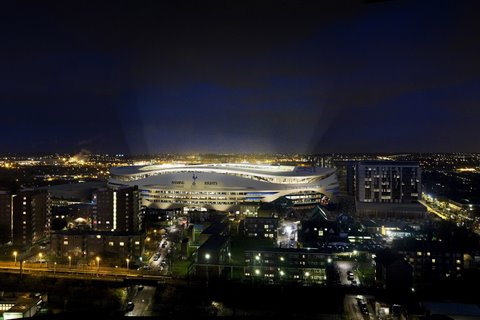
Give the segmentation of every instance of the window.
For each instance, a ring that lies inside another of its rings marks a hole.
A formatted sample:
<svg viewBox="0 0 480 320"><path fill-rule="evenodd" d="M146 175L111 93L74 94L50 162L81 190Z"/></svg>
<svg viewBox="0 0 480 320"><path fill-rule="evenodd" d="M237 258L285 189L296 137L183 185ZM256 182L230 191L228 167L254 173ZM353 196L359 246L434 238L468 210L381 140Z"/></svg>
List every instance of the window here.
<svg viewBox="0 0 480 320"><path fill-rule="evenodd" d="M123 247L125 244L124 242L119 242L119 245Z"/></svg>
<svg viewBox="0 0 480 320"><path fill-rule="evenodd" d="M109 246L114 246L114 242L112 241L110 241L109 244Z"/></svg>
<svg viewBox="0 0 480 320"><path fill-rule="evenodd" d="M70 243L67 241L63 241L64 246L65 245L68 245Z"/></svg>
<svg viewBox="0 0 480 320"><path fill-rule="evenodd" d="M135 241L135 245L140 245L140 241Z"/></svg>

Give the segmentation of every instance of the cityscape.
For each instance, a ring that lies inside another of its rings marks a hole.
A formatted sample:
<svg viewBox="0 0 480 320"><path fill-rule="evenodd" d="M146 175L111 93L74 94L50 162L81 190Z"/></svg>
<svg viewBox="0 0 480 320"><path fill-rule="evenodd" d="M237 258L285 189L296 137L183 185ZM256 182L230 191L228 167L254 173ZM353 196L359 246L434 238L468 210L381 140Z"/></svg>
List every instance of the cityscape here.
<svg viewBox="0 0 480 320"><path fill-rule="evenodd" d="M302 318L353 320L389 320L480 319L480 301L476 292L480 284L480 175L479 84L477 4L466 1L335 0L320 2L285 1L229 2L204 1L193 4L182 2L61 3L16 2L4 4L0 21L5 37L0 62L0 102L2 106L0 156L0 319L84 317L116 318L255 317Z"/></svg>
<svg viewBox="0 0 480 320"><path fill-rule="evenodd" d="M476 305L476 297L469 294L478 284L480 217L477 185L480 154L249 154L172 154L141 156L84 154L28 156L11 155L2 157L0 203L2 246L0 268L4 292L4 318L13 317L23 305L31 314L51 316L82 311L86 308L114 316L213 315L236 316L271 315L281 311L294 315L358 319L422 318L445 299L457 299L469 309ZM298 310L280 309L274 300L264 298L258 305L256 294L291 297L284 290L292 291L298 303L320 294L329 304ZM21 288L30 293L28 297L14 293ZM92 298L92 287L100 293Z"/></svg>

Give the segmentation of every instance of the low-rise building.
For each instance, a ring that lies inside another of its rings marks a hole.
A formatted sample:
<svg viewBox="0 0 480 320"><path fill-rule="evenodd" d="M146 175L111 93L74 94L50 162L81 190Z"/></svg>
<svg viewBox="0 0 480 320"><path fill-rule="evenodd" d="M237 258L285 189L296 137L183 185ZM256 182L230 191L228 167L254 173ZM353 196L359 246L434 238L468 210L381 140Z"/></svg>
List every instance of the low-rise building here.
<svg viewBox="0 0 480 320"><path fill-rule="evenodd" d="M378 252L375 261L375 277L377 285L391 292L399 294L404 294L410 292L413 287L413 268L409 263L405 261L404 257L398 254L393 253L389 251Z"/></svg>
<svg viewBox="0 0 480 320"><path fill-rule="evenodd" d="M271 283L291 282L295 283L312 284L324 284L327 279L326 271L328 264L332 262L332 255L320 249L303 249L271 248L269 249L254 249L245 251L245 269L244 273L245 279L250 279L253 281L259 281Z"/></svg>
<svg viewBox="0 0 480 320"><path fill-rule="evenodd" d="M406 261L412 265L414 270L413 272L416 285L431 283L438 279L461 276L462 272L465 267L465 257L469 254L464 250L444 241L433 241L409 239L393 241L393 247L406 258Z"/></svg>
<svg viewBox="0 0 480 320"><path fill-rule="evenodd" d="M214 222L207 227L201 232L200 237L200 244L204 244L211 236L229 236L230 234L230 227L228 223L222 222Z"/></svg>
<svg viewBox="0 0 480 320"><path fill-rule="evenodd" d="M248 217L244 219L244 234L246 237L261 238L265 238L276 239L277 235L278 223L278 218L264 217Z"/></svg>
<svg viewBox="0 0 480 320"><path fill-rule="evenodd" d="M231 252L230 251L230 237L218 235L211 235L206 242L199 247L197 252L196 271L197 276L204 277L209 277L209 278L221 276L226 265L230 263Z"/></svg>
<svg viewBox="0 0 480 320"><path fill-rule="evenodd" d="M51 234L51 243L50 247L53 253L58 257L64 257L68 256L77 257L91 257L106 254L113 257L117 257L123 260L126 257L139 257L143 254L145 239L145 234L139 233L135 234L123 232L95 231L86 231L71 230L56 232Z"/></svg>

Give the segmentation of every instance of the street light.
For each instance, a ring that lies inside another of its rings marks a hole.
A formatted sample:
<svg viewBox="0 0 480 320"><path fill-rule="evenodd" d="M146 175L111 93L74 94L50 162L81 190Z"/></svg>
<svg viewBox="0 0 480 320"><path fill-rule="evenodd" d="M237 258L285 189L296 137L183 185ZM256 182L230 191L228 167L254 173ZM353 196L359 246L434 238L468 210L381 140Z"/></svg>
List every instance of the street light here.
<svg viewBox="0 0 480 320"><path fill-rule="evenodd" d="M41 252L37 255L39 255L40 265L41 267L42 263L42 259L43 255Z"/></svg>
<svg viewBox="0 0 480 320"><path fill-rule="evenodd" d="M71 263L72 257L70 256L68 256L69 264L69 269L71 269Z"/></svg>
<svg viewBox="0 0 480 320"><path fill-rule="evenodd" d="M129 268L129 263L130 261L127 257L126 260L126 272L128 272Z"/></svg>
<svg viewBox="0 0 480 320"><path fill-rule="evenodd" d="M56 266L57 262L54 262L54 276L56 272Z"/></svg>
<svg viewBox="0 0 480 320"><path fill-rule="evenodd" d="M208 266L209 261L210 257L211 257L209 253L206 253L205 256L205 258L207 262L206 269L207 285L208 286L209 273Z"/></svg>
<svg viewBox="0 0 480 320"><path fill-rule="evenodd" d="M100 259L97 255L96 259L97 265L97 274L98 276L99 269L99 265Z"/></svg>
<svg viewBox="0 0 480 320"><path fill-rule="evenodd" d="M18 255L17 251L14 251L13 253L15 261L15 266L17 262L17 253Z"/></svg>

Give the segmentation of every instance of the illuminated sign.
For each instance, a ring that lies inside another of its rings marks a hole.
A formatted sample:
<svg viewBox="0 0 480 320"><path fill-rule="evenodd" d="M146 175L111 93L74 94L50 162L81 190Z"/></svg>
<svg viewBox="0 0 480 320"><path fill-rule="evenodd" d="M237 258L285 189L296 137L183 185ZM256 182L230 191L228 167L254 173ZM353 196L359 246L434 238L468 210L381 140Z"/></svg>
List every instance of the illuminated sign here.
<svg viewBox="0 0 480 320"><path fill-rule="evenodd" d="M216 181L206 181L205 180L204 185L218 185L218 182Z"/></svg>

